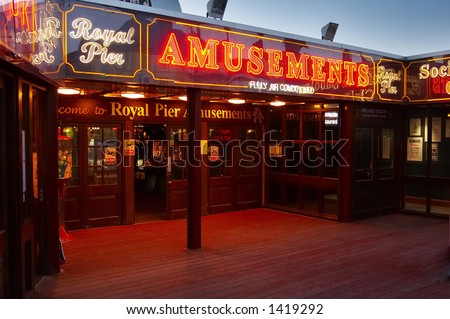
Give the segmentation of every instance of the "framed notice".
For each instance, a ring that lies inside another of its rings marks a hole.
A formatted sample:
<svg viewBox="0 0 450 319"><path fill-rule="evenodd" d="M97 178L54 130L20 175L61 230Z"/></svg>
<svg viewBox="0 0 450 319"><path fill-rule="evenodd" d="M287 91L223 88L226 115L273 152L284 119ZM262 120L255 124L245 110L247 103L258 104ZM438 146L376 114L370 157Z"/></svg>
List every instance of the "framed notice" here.
<svg viewBox="0 0 450 319"><path fill-rule="evenodd" d="M447 119L446 122L446 127L445 136L446 138L450 138L450 119Z"/></svg>
<svg viewBox="0 0 450 319"><path fill-rule="evenodd" d="M432 161L434 162L438 162L439 160L438 148L439 144L437 143L432 143L432 147L431 151Z"/></svg>
<svg viewBox="0 0 450 319"><path fill-rule="evenodd" d="M421 134L421 118L411 118L410 120L409 135L412 136L420 136Z"/></svg>
<svg viewBox="0 0 450 319"><path fill-rule="evenodd" d="M421 137L408 137L407 144L407 161L423 162L423 138Z"/></svg>
<svg viewBox="0 0 450 319"><path fill-rule="evenodd" d="M441 142L442 128L442 122L440 117L433 117L432 120L432 142Z"/></svg>

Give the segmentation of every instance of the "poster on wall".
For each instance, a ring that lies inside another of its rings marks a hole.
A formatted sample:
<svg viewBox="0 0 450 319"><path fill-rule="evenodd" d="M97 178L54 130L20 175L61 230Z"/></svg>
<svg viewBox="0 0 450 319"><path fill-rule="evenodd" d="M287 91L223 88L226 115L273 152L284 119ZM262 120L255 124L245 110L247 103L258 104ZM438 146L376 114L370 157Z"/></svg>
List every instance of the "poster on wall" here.
<svg viewBox="0 0 450 319"><path fill-rule="evenodd" d="M392 141L391 137L383 136L382 139L382 158L385 159L391 159L391 146Z"/></svg>
<svg viewBox="0 0 450 319"><path fill-rule="evenodd" d="M438 148L439 144L437 143L432 143L432 148L431 152L432 160L433 162L437 162L439 161L438 152Z"/></svg>
<svg viewBox="0 0 450 319"><path fill-rule="evenodd" d="M441 118L439 117L433 117L432 120L432 142L441 142L442 126ZM428 118L425 118L424 132L424 136L425 142L428 142Z"/></svg>
<svg viewBox="0 0 450 319"><path fill-rule="evenodd" d="M421 134L421 119L419 118L411 118L410 121L410 136L420 136Z"/></svg>
<svg viewBox="0 0 450 319"><path fill-rule="evenodd" d="M423 141L422 137L408 137L407 146L407 161L409 161L422 162L423 158L422 159L423 149Z"/></svg>
<svg viewBox="0 0 450 319"><path fill-rule="evenodd" d="M124 140L124 142L125 146L124 147L124 152L126 156L134 156L135 154L135 140L133 139L128 139Z"/></svg>
<svg viewBox="0 0 450 319"><path fill-rule="evenodd" d="M441 118L439 117L433 117L432 120L432 142L441 142L442 123Z"/></svg>

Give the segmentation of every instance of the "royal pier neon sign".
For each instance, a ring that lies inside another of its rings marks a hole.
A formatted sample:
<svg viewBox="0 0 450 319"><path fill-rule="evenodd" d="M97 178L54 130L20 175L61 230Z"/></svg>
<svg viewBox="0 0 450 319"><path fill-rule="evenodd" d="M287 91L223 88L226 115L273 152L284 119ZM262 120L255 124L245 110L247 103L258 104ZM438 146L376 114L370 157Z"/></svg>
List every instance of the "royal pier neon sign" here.
<svg viewBox="0 0 450 319"><path fill-rule="evenodd" d="M233 73L242 72L255 76L265 76L276 79L297 80L335 84L351 87L365 88L370 85L370 68L368 64L307 54L306 53L298 54L291 52L268 48L264 49L257 46L247 46L241 43L211 39L202 42L201 38L194 36L181 37L171 32L163 46L163 50L158 60L159 64L190 68L217 71L222 70Z"/></svg>

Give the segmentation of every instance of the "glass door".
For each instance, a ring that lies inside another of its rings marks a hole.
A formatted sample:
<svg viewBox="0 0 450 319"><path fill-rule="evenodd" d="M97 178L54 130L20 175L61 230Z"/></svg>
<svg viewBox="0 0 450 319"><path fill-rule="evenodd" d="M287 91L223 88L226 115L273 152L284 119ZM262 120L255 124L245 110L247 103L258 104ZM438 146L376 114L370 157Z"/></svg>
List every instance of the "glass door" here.
<svg viewBox="0 0 450 319"><path fill-rule="evenodd" d="M209 212L214 213L258 207L261 205L262 184L261 175L261 169L262 158L258 133L254 128L244 127L231 128L218 126L212 126L209 128L208 153L208 207Z"/></svg>
<svg viewBox="0 0 450 319"><path fill-rule="evenodd" d="M72 142L72 150L69 154L72 158L72 176L67 183L67 188L64 200L64 215L61 219L68 229L76 229L120 224L122 220L122 185L121 180L122 176L121 127L116 124L102 124L64 123L60 129L61 134L71 138Z"/></svg>
<svg viewBox="0 0 450 319"><path fill-rule="evenodd" d="M395 129L386 126L384 127L377 125L368 125L364 127L356 127L354 139L353 192L353 213L355 218L363 215L392 210L398 206L398 196L397 177L395 171L395 162L396 158L395 145Z"/></svg>

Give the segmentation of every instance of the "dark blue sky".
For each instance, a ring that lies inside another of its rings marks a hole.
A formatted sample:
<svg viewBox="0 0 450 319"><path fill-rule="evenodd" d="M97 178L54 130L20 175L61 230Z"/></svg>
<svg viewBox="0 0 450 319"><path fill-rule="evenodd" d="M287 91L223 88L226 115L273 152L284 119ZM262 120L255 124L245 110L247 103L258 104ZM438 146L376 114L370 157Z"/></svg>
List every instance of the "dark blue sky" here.
<svg viewBox="0 0 450 319"><path fill-rule="evenodd" d="M329 22L335 22L340 24L333 42L405 56L409 56L446 50L450 50L450 0L442 0L415 1L407 0L381 0L375 1L353 0L229 0L222 20L243 24L320 39L322 27ZM205 17L207 0L179 0L183 12Z"/></svg>

